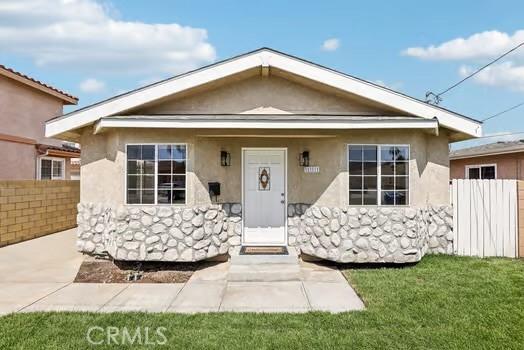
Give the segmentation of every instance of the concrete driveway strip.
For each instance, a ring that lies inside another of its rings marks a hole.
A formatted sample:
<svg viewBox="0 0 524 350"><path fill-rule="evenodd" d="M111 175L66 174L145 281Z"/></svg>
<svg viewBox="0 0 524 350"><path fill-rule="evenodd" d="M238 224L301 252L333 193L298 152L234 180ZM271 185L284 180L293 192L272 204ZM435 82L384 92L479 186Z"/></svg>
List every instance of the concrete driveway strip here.
<svg viewBox="0 0 524 350"><path fill-rule="evenodd" d="M232 282L228 283L220 311L253 312L306 312L310 310L310 307L300 281L291 281L289 282Z"/></svg>
<svg viewBox="0 0 524 350"><path fill-rule="evenodd" d="M125 284L101 284L79 283L73 283L47 296L22 310L23 312L44 311L98 311L125 289L129 286Z"/></svg>
<svg viewBox="0 0 524 350"><path fill-rule="evenodd" d="M8 283L0 283L0 314L6 314L15 312L29 305L66 286L68 283L14 283L10 282Z"/></svg>
<svg viewBox="0 0 524 350"><path fill-rule="evenodd" d="M341 312L362 310L366 309L362 301L348 283L313 282L303 281L305 290L313 311L326 311L336 313Z"/></svg>
<svg viewBox="0 0 524 350"><path fill-rule="evenodd" d="M73 281L84 258L82 254L78 253L75 246L76 238L76 229L68 230L31 240L0 248L0 283L9 282L32 283L48 283L52 282L63 283L68 283Z"/></svg>
<svg viewBox="0 0 524 350"><path fill-rule="evenodd" d="M162 312L166 311L185 284L181 283L164 284L132 284L103 306L100 310L102 312L125 312L132 311L155 312Z"/></svg>
<svg viewBox="0 0 524 350"><path fill-rule="evenodd" d="M218 312L222 301L226 285L226 281L210 281L208 282L189 282L184 286L171 305L166 312L194 313L203 312Z"/></svg>

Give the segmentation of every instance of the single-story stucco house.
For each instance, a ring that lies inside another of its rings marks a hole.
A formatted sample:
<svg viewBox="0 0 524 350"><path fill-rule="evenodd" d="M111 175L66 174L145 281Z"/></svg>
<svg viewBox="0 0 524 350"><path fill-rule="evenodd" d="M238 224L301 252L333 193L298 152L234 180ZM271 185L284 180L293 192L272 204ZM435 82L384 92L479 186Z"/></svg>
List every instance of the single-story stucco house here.
<svg viewBox="0 0 524 350"><path fill-rule="evenodd" d="M81 143L81 202L78 206L78 249L86 253L108 255L117 260L160 261L197 261L237 251L239 246L287 246L307 255L342 262L416 262L427 252L451 252L452 211L449 205L449 142L478 137L482 131L480 122L383 87L271 49L262 48L109 99L48 121L45 135Z"/></svg>

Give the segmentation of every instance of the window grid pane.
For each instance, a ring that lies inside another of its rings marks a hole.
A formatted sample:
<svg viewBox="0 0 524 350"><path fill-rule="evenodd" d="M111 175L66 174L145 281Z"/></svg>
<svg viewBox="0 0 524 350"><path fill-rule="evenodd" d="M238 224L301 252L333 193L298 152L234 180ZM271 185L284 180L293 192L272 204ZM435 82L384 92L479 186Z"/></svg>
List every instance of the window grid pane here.
<svg viewBox="0 0 524 350"><path fill-rule="evenodd" d="M183 145L159 145L158 157L157 195L157 200L159 204L174 204L185 203L186 181L185 183L186 165L186 147Z"/></svg>
<svg viewBox="0 0 524 350"><path fill-rule="evenodd" d="M51 179L52 177L52 161L48 159L41 159L41 167L40 174L41 179L44 180Z"/></svg>
<svg viewBox="0 0 524 350"><path fill-rule="evenodd" d="M186 166L186 145L127 145L127 204L155 204L155 195L156 197L156 204L185 204L185 198L186 184L185 180ZM177 193L173 193L176 189Z"/></svg>
<svg viewBox="0 0 524 350"><path fill-rule="evenodd" d="M495 167L493 166L485 166L481 167L481 179L495 179Z"/></svg>
<svg viewBox="0 0 524 350"><path fill-rule="evenodd" d="M381 189L383 192L381 196L381 205L407 205L409 196L409 148L406 146L394 146L380 146L381 164Z"/></svg>
<svg viewBox="0 0 524 350"><path fill-rule="evenodd" d="M469 168L468 171L468 178L471 179L480 179L480 170L477 166L476 168Z"/></svg>
<svg viewBox="0 0 524 350"><path fill-rule="evenodd" d="M378 172L377 165L377 146L363 145L350 145L348 148L348 162L349 184L349 205L377 205L377 176Z"/></svg>
<svg viewBox="0 0 524 350"><path fill-rule="evenodd" d="M127 204L155 204L155 196L156 198L156 204L185 204L186 188L186 176L187 150L185 145L168 144L170 145L127 145Z"/></svg>
<svg viewBox="0 0 524 350"><path fill-rule="evenodd" d="M53 159L52 165L53 167L52 172L52 176L54 179L58 179L62 178L62 161L54 160Z"/></svg>
<svg viewBox="0 0 524 350"><path fill-rule="evenodd" d="M349 201L349 205L405 205L409 204L409 147L396 145L348 145ZM363 178L361 182L359 178Z"/></svg>

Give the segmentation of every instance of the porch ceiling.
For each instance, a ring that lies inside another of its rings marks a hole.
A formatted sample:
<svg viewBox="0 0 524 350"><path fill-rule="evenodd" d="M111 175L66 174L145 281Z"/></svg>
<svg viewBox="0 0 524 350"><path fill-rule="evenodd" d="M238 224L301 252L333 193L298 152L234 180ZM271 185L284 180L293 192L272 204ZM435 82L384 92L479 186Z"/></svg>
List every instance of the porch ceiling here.
<svg viewBox="0 0 524 350"><path fill-rule="evenodd" d="M101 118L95 125L94 133L100 133L109 128L146 128L211 129L316 129L321 130L340 129L422 129L438 135L439 124L437 119L424 119L416 117L400 116L341 115L313 115L279 114L272 115L264 114L233 114L231 115L144 115L116 116Z"/></svg>

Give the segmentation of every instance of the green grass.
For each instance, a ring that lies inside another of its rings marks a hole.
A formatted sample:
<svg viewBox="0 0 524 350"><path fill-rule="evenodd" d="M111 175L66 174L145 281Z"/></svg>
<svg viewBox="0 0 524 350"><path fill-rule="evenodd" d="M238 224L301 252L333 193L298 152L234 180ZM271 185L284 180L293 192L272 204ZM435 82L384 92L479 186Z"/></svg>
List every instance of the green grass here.
<svg viewBox="0 0 524 350"><path fill-rule="evenodd" d="M367 311L332 315L324 313L296 314L207 314L193 315L132 313L128 314L58 313L15 314L0 318L0 349L98 349L113 348L124 349L141 347L108 345L92 346L86 342L86 332L90 326L127 328L146 327L166 327L167 345L152 348L165 349L171 348L182 349L196 348L215 349L287 348L350 349L524 349L524 260L462 258L441 256L427 256L418 265L402 268L366 268L345 270L346 275L367 305Z"/></svg>

